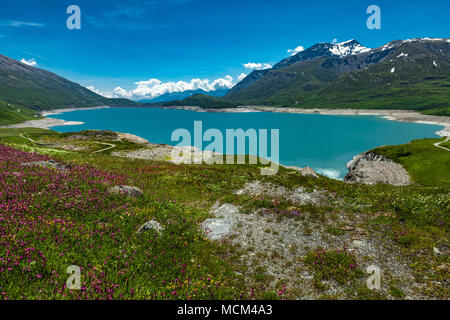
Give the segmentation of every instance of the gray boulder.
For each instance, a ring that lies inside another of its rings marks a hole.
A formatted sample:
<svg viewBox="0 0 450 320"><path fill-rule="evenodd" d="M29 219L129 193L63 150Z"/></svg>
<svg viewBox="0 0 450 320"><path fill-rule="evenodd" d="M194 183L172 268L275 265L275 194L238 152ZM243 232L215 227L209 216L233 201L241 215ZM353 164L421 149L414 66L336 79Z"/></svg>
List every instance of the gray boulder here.
<svg viewBox="0 0 450 320"><path fill-rule="evenodd" d="M224 238L229 235L234 224L235 220L234 216L239 213L239 209L234 205L226 203L222 205L216 203L211 209L211 214L215 217L206 220L202 222L202 227L206 234L206 237L211 240L219 240Z"/></svg>
<svg viewBox="0 0 450 320"><path fill-rule="evenodd" d="M58 163L53 160L48 160L50 161L39 161L24 163L20 164L23 166L38 166L48 168L50 168L63 171L68 170L72 168L70 165L66 165Z"/></svg>
<svg viewBox="0 0 450 320"><path fill-rule="evenodd" d="M227 235L228 235L233 225L232 221L229 220L231 219L225 218L220 219L214 218L210 219L208 219L203 222L202 226L206 233L208 239L213 240L219 240L223 238Z"/></svg>
<svg viewBox="0 0 450 320"><path fill-rule="evenodd" d="M115 186L108 189L108 192L112 194L116 194L121 195L133 197L139 197L143 195L143 193L139 188L132 186L128 186L123 185L119 186Z"/></svg>
<svg viewBox="0 0 450 320"><path fill-rule="evenodd" d="M317 178L319 177L315 171L311 168L307 166L306 166L303 168L295 166L285 166L285 168L295 170L297 174L298 173L299 173L303 176L307 176Z"/></svg>
<svg viewBox="0 0 450 320"><path fill-rule="evenodd" d="M161 224L154 220L151 220L142 225L138 230L138 233L147 232L152 230L157 232L159 236L160 234L161 236L162 231L164 231L164 229L161 225Z"/></svg>
<svg viewBox="0 0 450 320"><path fill-rule="evenodd" d="M318 178L318 176L315 171L311 168L307 166L303 168L300 168L300 170L299 170L302 176L306 176Z"/></svg>

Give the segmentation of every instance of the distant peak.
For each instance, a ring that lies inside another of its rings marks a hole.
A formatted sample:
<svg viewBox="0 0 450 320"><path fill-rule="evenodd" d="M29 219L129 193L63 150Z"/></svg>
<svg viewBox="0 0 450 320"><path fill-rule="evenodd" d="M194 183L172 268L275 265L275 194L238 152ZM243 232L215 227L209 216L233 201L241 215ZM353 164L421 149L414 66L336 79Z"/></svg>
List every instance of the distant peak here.
<svg viewBox="0 0 450 320"><path fill-rule="evenodd" d="M359 42L358 41L354 39L352 39L339 43L333 43L331 44L344 45L354 43L358 43L359 45Z"/></svg>
<svg viewBox="0 0 450 320"><path fill-rule="evenodd" d="M450 42L450 38L431 38L428 37L424 38L418 38L403 40L403 42L407 42L420 41L443 41Z"/></svg>
<svg viewBox="0 0 450 320"><path fill-rule="evenodd" d="M351 39L346 41L338 43L331 43L330 46L329 50L333 55L341 57L354 54L357 54L370 51L372 49L362 46L357 40L353 39Z"/></svg>

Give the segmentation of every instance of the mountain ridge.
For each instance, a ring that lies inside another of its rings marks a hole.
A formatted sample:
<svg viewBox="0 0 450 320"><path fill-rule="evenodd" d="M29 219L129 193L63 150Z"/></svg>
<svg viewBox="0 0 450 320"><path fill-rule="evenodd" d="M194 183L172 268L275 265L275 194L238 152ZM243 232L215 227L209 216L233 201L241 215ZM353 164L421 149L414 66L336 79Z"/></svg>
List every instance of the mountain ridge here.
<svg viewBox="0 0 450 320"><path fill-rule="evenodd" d="M28 119L35 113L44 110L73 107L90 107L107 105L112 106L121 106L137 105L139 104L127 99L111 99L101 96L82 86L48 71L28 65L0 54L0 114L2 115L1 124L7 124Z"/></svg>
<svg viewBox="0 0 450 320"><path fill-rule="evenodd" d="M192 96L200 94L207 95L215 97L221 97L228 93L229 89L219 89L212 91L207 91L200 89L195 90L188 90L180 92L176 92L168 93L158 96L152 99L142 99L137 101L144 103L156 103L172 101L177 100L182 100Z"/></svg>
<svg viewBox="0 0 450 320"><path fill-rule="evenodd" d="M366 48L354 39L341 43L319 43L290 57L283 59L272 68L253 72L229 91L220 101L232 103L236 105L258 105L289 106L293 107L392 109L439 110L439 115L450 115L450 38L417 38L405 40L393 40L377 48ZM201 101L199 96L196 101Z"/></svg>

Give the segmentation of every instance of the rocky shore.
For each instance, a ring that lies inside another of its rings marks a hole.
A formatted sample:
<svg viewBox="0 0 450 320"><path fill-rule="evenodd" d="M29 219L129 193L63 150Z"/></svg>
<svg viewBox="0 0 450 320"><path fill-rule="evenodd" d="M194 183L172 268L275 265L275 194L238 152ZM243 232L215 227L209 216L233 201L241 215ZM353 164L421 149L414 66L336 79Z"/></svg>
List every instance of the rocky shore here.
<svg viewBox="0 0 450 320"><path fill-rule="evenodd" d="M380 183L389 184L397 186L403 186L411 184L411 178L407 171L399 164L390 159L372 152L366 152L356 156L347 164L348 172L344 180L347 182L356 183L373 184Z"/></svg>

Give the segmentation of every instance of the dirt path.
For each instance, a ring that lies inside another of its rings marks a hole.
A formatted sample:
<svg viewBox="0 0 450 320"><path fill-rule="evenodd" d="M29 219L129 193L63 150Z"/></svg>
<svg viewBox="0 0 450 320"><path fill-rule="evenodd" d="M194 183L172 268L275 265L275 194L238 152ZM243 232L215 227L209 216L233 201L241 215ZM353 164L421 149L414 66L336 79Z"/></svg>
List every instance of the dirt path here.
<svg viewBox="0 0 450 320"><path fill-rule="evenodd" d="M450 137L447 137L445 140L437 143L433 144L434 146L445 150L448 151L450 151L450 149L449 149L445 147L441 146L441 144L446 142L450 140Z"/></svg>
<svg viewBox="0 0 450 320"><path fill-rule="evenodd" d="M107 148L103 148L103 149L92 152L92 154L103 152L114 148L117 146L114 144L101 142L93 141L95 143L107 146ZM23 133L20 133L20 137L21 137L35 144L42 146L48 146L48 144L42 143L34 140L30 138L23 135Z"/></svg>
<svg viewBox="0 0 450 320"><path fill-rule="evenodd" d="M47 146L48 145L40 142L38 142L30 138L23 135L23 133L20 133L20 137L21 137L35 144L43 146Z"/></svg>
<svg viewBox="0 0 450 320"><path fill-rule="evenodd" d="M114 148L117 146L115 144L105 143L101 142L93 141L95 143L108 146L108 147L103 149L92 152L92 154L103 152Z"/></svg>

